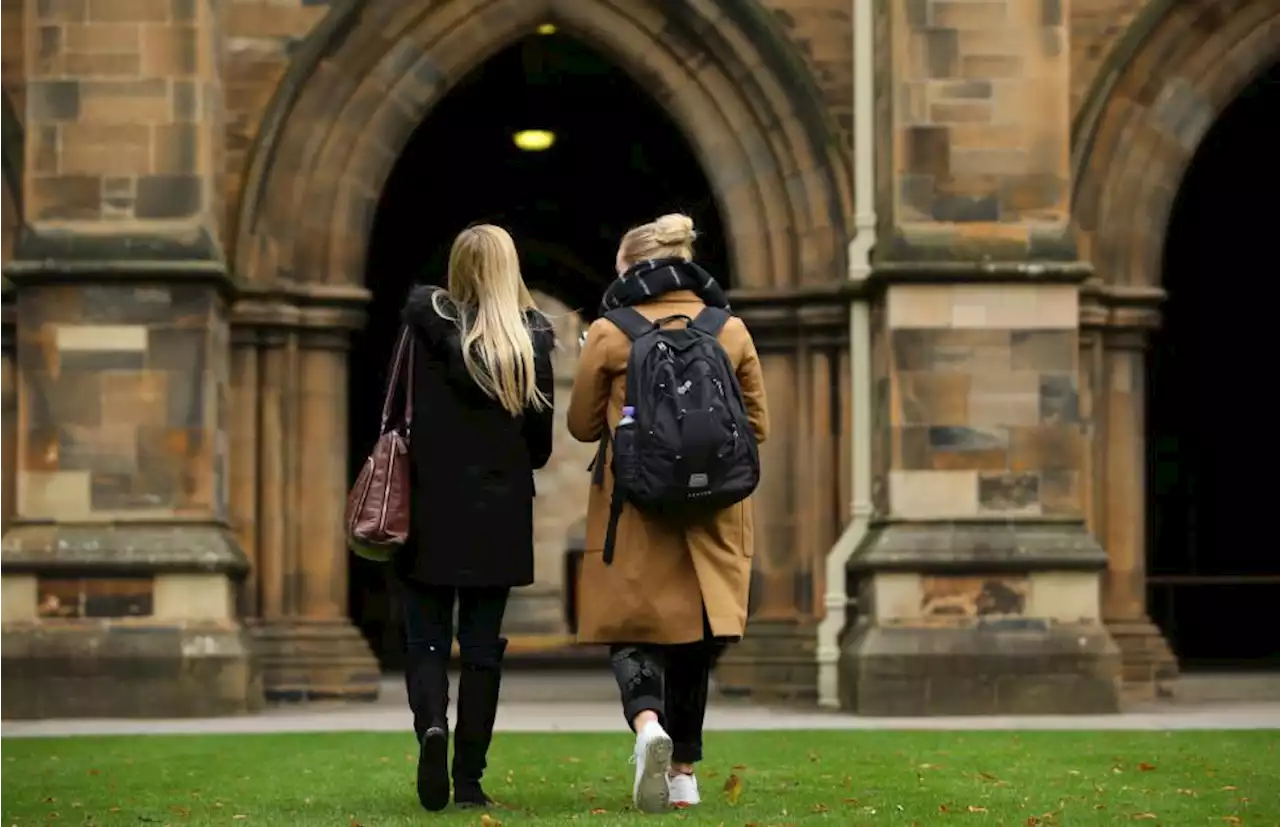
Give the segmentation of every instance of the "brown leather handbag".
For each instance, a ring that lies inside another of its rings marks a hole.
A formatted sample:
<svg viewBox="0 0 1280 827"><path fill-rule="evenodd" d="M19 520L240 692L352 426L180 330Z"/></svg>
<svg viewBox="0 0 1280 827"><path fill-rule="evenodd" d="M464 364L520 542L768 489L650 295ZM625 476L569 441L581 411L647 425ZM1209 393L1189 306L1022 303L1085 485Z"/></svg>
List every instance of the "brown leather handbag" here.
<svg viewBox="0 0 1280 827"><path fill-rule="evenodd" d="M345 515L348 545L355 555L377 562L388 562L405 543L409 534L411 506L409 443L413 410L414 341L408 325L402 327L394 353L381 416L380 435L349 494ZM402 373L406 375L403 414L399 423L392 423L391 412L401 382Z"/></svg>

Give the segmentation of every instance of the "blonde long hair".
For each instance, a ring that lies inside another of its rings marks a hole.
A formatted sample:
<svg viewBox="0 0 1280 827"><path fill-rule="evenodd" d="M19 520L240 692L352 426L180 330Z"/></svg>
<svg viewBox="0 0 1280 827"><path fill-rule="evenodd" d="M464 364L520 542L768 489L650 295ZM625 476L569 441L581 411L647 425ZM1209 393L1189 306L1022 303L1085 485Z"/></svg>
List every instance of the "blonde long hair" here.
<svg viewBox="0 0 1280 827"><path fill-rule="evenodd" d="M550 403L537 386L533 342L524 312L538 309L522 278L517 251L510 235L500 227L482 223L463 230L455 239L449 258L447 292L438 290L431 300L436 313L458 325L461 334L462 354L466 370L479 387L513 416L518 416L528 407L543 411Z"/></svg>

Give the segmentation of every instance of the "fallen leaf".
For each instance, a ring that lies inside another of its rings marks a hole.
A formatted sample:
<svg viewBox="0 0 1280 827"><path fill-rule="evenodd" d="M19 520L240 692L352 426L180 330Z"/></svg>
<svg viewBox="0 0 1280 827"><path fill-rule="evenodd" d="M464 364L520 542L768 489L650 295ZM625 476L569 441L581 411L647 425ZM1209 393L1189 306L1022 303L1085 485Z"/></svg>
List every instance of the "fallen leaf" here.
<svg viewBox="0 0 1280 827"><path fill-rule="evenodd" d="M858 804L858 798L846 798L842 801L846 804L854 805Z"/></svg>
<svg viewBox="0 0 1280 827"><path fill-rule="evenodd" d="M594 808L589 812L593 815L599 815L607 813L607 809L603 808Z"/></svg>
<svg viewBox="0 0 1280 827"><path fill-rule="evenodd" d="M984 807L973 805L969 805L966 810L970 813L986 813L987 809Z"/></svg>
<svg viewBox="0 0 1280 827"><path fill-rule="evenodd" d="M362 827L358 820L353 817L350 821L349 827Z"/></svg>
<svg viewBox="0 0 1280 827"><path fill-rule="evenodd" d="M1146 762L1142 762L1137 765L1137 770L1145 772L1151 771L1156 769L1155 765Z"/></svg>
<svg viewBox="0 0 1280 827"><path fill-rule="evenodd" d="M1132 820L1155 820L1159 818L1156 814L1148 812L1144 812L1140 813L1137 813L1132 816Z"/></svg>
<svg viewBox="0 0 1280 827"><path fill-rule="evenodd" d="M1222 821L1232 824L1239 824L1243 821L1237 816L1233 815L1230 815L1222 817Z"/></svg>
<svg viewBox="0 0 1280 827"><path fill-rule="evenodd" d="M829 808L825 804L821 803L817 803L812 806L812 812L817 813L824 813L829 812Z"/></svg>
<svg viewBox="0 0 1280 827"><path fill-rule="evenodd" d="M999 781L999 778L993 774L986 772L979 772L978 775L981 779L991 781Z"/></svg>
<svg viewBox="0 0 1280 827"><path fill-rule="evenodd" d="M746 765L734 764L731 769L735 771L738 771L747 769Z"/></svg>
<svg viewBox="0 0 1280 827"><path fill-rule="evenodd" d="M947 804L939 805L939 813L946 813L950 812L950 808Z"/></svg>
<svg viewBox="0 0 1280 827"><path fill-rule="evenodd" d="M481 815L480 823L486 827L501 827L501 822L486 813Z"/></svg>
<svg viewBox="0 0 1280 827"><path fill-rule="evenodd" d="M742 783L740 778L735 774L731 774L724 784L724 791L730 804L736 805L741 795L742 789Z"/></svg>
<svg viewBox="0 0 1280 827"><path fill-rule="evenodd" d="M1238 787L1233 785L1222 786L1221 789L1223 791L1234 791L1238 789Z"/></svg>

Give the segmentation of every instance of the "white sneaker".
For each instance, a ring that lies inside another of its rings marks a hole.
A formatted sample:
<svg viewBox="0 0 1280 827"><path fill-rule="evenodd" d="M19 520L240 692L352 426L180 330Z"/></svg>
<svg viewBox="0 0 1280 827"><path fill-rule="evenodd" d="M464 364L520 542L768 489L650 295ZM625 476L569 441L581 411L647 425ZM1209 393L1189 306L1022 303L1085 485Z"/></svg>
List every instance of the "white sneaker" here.
<svg viewBox="0 0 1280 827"><path fill-rule="evenodd" d="M672 740L658 722L649 722L637 735L633 759L636 769L633 793L633 802L638 811L648 813L664 812L668 806L670 794L668 782L673 746Z"/></svg>
<svg viewBox="0 0 1280 827"><path fill-rule="evenodd" d="M679 808L694 806L700 804L700 797L696 778L694 774L678 773L669 777L669 798L671 806Z"/></svg>

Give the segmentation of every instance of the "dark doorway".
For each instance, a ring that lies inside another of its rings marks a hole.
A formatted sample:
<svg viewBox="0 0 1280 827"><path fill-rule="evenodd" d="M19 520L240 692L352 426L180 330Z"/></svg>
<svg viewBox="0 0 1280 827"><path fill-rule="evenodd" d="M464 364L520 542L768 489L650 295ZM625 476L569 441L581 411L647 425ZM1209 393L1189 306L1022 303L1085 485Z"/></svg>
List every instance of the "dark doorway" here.
<svg viewBox="0 0 1280 827"><path fill-rule="evenodd" d="M1148 357L1148 596L1151 616L1167 635L1184 670L1280 668L1280 639L1274 615L1280 603L1280 554L1268 520L1280 506L1275 478L1280 461L1280 445L1270 442L1271 406L1262 403L1275 389L1275 303L1262 298L1278 271L1275 246L1280 226L1280 129L1274 114L1280 110L1280 64L1262 75L1224 112L1205 137L1178 192L1169 226L1163 277L1168 299Z"/></svg>
<svg viewBox="0 0 1280 827"><path fill-rule="evenodd" d="M375 220L367 264L368 284L373 293L367 328L352 340L350 393L350 471L353 478L376 437L378 409L403 298L413 283L444 283L449 249L457 232L473 222L495 223L511 232L519 248L526 282L592 318L606 284L614 277L613 262L619 238L630 227L670 211L691 214L700 233L696 254L712 274L730 283L722 227L709 185L688 144L664 110L621 70L582 43L560 34L534 35L499 53L459 82L411 138L386 185ZM352 558L349 611L388 670L400 668L402 641L394 587L382 567ZM553 131L556 142L546 151L521 151L512 140L515 132L530 129Z"/></svg>

